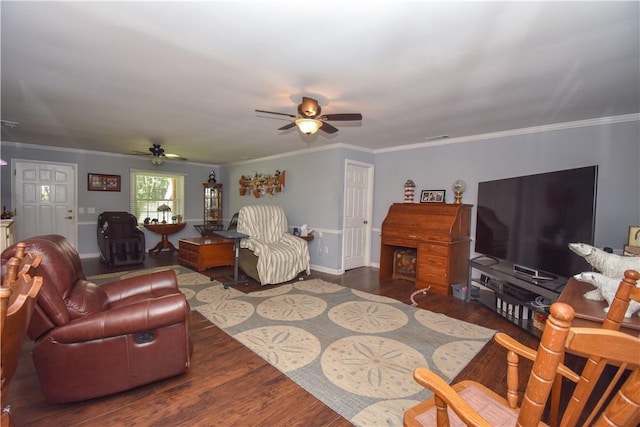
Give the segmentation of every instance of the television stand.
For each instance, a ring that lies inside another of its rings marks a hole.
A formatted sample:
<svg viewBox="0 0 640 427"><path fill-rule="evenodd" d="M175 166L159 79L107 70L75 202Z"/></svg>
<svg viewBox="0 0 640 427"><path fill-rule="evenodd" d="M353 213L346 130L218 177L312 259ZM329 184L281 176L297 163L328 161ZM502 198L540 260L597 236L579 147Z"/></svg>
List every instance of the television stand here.
<svg viewBox="0 0 640 427"><path fill-rule="evenodd" d="M549 306L559 298L560 294L566 283L566 279L558 277L552 278L537 279L531 276L522 277L512 264L503 262L487 263L484 258L470 259L469 266L470 271L469 292L469 299L476 300L536 336L540 336L546 320Z"/></svg>
<svg viewBox="0 0 640 427"><path fill-rule="evenodd" d="M555 280L557 277L546 276L542 275L540 271L536 269L531 268L517 264L513 264L513 270L514 274L523 276L531 279L537 281L541 280L539 281Z"/></svg>

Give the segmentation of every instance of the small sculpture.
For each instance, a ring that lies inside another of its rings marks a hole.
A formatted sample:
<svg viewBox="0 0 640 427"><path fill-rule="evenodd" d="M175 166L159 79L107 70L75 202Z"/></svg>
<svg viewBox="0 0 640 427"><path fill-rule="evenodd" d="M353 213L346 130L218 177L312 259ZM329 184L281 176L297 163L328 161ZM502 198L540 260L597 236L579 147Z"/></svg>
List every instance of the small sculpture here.
<svg viewBox="0 0 640 427"><path fill-rule="evenodd" d="M454 194L454 204L462 204L462 194L466 191L467 187L466 183L465 181L460 179L460 180L455 181L452 187Z"/></svg>
<svg viewBox="0 0 640 427"><path fill-rule="evenodd" d="M584 258L592 267L606 276L613 278L619 281L624 275L624 271L632 269L640 272L640 257L635 257L623 256L606 252L600 249L594 247L588 244L580 243L569 243L570 250Z"/></svg>
<svg viewBox="0 0 640 427"><path fill-rule="evenodd" d="M610 307L621 280L624 276L624 271L632 269L640 272L640 257L635 257L623 256L607 252L584 243L569 243L570 250L584 258L593 268L600 272L584 272L573 276L578 280L586 282L593 285L597 288L582 295L586 299L598 301L606 300ZM632 301L624 317L629 317L634 313L640 310L640 303ZM608 311L609 307L604 310Z"/></svg>
<svg viewBox="0 0 640 427"><path fill-rule="evenodd" d="M0 216L0 219L11 219L11 213L7 210L6 206L3 206L2 212Z"/></svg>
<svg viewBox="0 0 640 427"><path fill-rule="evenodd" d="M586 299L597 301L601 301L606 300L609 306L604 309L605 314L609 310L618 288L621 278L618 279L606 276L600 273L592 272L583 272L574 276L575 279L592 284L597 288L582 295ZM640 303L635 301L630 301L630 303L624 316L628 318L640 310Z"/></svg>
<svg viewBox="0 0 640 427"><path fill-rule="evenodd" d="M415 184L412 180L407 180L404 185L404 202L407 203L413 203L414 201L414 194L416 185Z"/></svg>

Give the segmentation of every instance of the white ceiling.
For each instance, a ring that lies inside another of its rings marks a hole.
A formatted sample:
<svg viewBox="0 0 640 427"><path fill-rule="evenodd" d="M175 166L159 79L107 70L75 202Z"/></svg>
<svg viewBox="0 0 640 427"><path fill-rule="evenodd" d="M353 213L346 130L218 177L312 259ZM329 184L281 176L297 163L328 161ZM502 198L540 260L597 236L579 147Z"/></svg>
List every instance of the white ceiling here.
<svg viewBox="0 0 640 427"><path fill-rule="evenodd" d="M163 148L194 161L221 164L336 143L352 144L374 150L425 142L428 138L447 134L452 138L640 112L639 2L426 2L400 0L364 2L304 1L144 2L1 2L1 117L21 124L15 128L2 127L2 141L8 141L122 153L148 150L151 138L163 141ZM363 113L363 122L331 122L340 132L305 136L296 129L278 131L288 118L255 113L254 108L294 114L303 94L319 99L323 113Z"/></svg>

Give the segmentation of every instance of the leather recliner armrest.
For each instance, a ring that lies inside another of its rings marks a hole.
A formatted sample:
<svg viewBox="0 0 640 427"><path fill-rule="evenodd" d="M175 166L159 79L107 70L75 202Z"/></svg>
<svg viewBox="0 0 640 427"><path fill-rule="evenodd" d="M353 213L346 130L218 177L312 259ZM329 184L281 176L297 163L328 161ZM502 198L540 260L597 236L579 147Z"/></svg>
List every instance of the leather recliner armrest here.
<svg viewBox="0 0 640 427"><path fill-rule="evenodd" d="M183 322L189 315L189 307L184 295L179 293L141 301L82 318L76 319L63 326L53 329L46 338L63 343L76 343L148 331Z"/></svg>
<svg viewBox="0 0 640 427"><path fill-rule="evenodd" d="M176 274L173 270L164 270L162 271L131 277L102 285L101 288L107 296L109 302L115 302L135 296L142 295L156 297L179 292Z"/></svg>

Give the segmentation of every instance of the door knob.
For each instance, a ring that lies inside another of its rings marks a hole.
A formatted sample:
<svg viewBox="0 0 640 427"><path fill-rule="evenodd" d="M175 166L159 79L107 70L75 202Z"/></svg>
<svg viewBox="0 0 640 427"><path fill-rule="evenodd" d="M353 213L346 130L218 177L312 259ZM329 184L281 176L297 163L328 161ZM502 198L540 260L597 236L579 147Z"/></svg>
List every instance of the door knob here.
<svg viewBox="0 0 640 427"><path fill-rule="evenodd" d="M69 216L65 217L65 219L73 219L73 217L72 216Z"/></svg>
<svg viewBox="0 0 640 427"><path fill-rule="evenodd" d="M368 224L368 221L366 220L363 221L364 224Z"/></svg>

